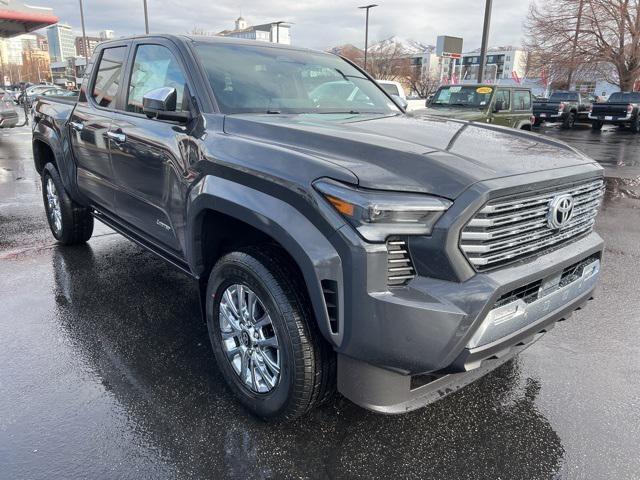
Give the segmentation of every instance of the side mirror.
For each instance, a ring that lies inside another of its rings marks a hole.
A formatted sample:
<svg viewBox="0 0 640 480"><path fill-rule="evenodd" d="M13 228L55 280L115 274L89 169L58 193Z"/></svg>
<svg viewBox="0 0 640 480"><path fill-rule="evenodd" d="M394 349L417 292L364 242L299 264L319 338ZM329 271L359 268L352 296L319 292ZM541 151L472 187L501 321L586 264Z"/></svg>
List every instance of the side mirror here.
<svg viewBox="0 0 640 480"><path fill-rule="evenodd" d="M391 96L397 105L398 105L404 110L406 110L408 106L408 102L404 99L401 97L397 95L391 95Z"/></svg>
<svg viewBox="0 0 640 480"><path fill-rule="evenodd" d="M177 89L170 87L162 87L146 93L143 97L143 113L149 118L155 118L161 120L166 120L186 122L192 118L190 112L176 112L177 98Z"/></svg>
<svg viewBox="0 0 640 480"><path fill-rule="evenodd" d="M504 102L501 100L497 100L494 105L493 113L497 113L503 110L504 108Z"/></svg>

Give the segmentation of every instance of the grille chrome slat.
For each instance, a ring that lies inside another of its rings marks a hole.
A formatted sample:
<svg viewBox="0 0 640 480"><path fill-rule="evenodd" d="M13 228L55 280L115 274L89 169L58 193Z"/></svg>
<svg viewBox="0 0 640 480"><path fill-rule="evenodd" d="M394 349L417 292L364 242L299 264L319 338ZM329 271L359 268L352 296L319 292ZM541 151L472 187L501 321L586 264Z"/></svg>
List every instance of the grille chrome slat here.
<svg viewBox="0 0 640 480"><path fill-rule="evenodd" d="M503 230L496 232L464 232L461 238L464 240L475 240L479 241L488 240L493 240L497 241L502 240L506 241L511 236L523 234L532 235L539 230L546 235L554 233L546 225L546 218L545 220L536 222L533 226L525 228L520 227ZM570 228L576 224L596 217L596 213L593 209L589 210L585 209L574 215L573 220L564 228ZM598 208L596 203L592 208ZM517 241L522 238L516 238Z"/></svg>
<svg viewBox="0 0 640 480"><path fill-rule="evenodd" d="M597 180L584 184L565 187L528 197L524 196L507 200L503 198L490 201L469 222L462 232L460 238L460 246L470 262L477 270L485 270L503 265L561 245L590 232L593 228L600 203L604 193L604 180ZM573 218L560 230L553 230L546 222L552 200L559 195L572 195L574 202Z"/></svg>
<svg viewBox="0 0 640 480"><path fill-rule="evenodd" d="M498 203L498 202L489 204L482 208L479 213L492 213L509 209L518 209L523 208L528 203L534 202L543 203L550 201L555 195L570 194L575 197L582 195L591 191L603 189L604 183L602 180L598 180L587 184L572 188L563 189L545 194L538 195L521 199Z"/></svg>

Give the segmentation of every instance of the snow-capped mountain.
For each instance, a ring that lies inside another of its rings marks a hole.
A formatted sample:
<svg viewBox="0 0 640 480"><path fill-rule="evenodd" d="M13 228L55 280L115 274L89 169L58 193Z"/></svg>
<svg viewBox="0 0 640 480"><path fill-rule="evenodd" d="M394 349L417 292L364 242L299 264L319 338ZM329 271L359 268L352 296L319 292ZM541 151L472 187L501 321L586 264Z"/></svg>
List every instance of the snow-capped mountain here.
<svg viewBox="0 0 640 480"><path fill-rule="evenodd" d="M373 44L369 46L368 51L373 53L384 52L397 48L405 55L415 55L433 51L435 47L431 45L427 45L412 39L407 39L397 36L393 36L389 38Z"/></svg>

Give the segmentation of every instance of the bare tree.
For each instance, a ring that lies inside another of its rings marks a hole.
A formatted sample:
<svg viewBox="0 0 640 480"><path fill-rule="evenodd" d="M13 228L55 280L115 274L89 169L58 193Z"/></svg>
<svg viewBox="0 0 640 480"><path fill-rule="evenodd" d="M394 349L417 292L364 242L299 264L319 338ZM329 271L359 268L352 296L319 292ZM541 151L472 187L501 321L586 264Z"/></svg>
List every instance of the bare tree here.
<svg viewBox="0 0 640 480"><path fill-rule="evenodd" d="M416 93L421 98L426 98L437 90L440 84L440 79L432 76L427 72L423 72L421 67L412 67L405 81L408 85L411 91Z"/></svg>
<svg viewBox="0 0 640 480"><path fill-rule="evenodd" d="M411 67L410 62L402 48L398 43L394 43L384 49L374 50L370 50L368 54L368 73L377 79L384 80L397 81L406 78Z"/></svg>
<svg viewBox="0 0 640 480"><path fill-rule="evenodd" d="M575 71L577 75L585 75L597 71L610 82L617 83L622 90L632 90L635 82L640 74L640 0L541 0L532 4L526 25L527 35L527 46L531 52L531 67L533 71L546 69L549 80L560 82L562 78L569 80Z"/></svg>

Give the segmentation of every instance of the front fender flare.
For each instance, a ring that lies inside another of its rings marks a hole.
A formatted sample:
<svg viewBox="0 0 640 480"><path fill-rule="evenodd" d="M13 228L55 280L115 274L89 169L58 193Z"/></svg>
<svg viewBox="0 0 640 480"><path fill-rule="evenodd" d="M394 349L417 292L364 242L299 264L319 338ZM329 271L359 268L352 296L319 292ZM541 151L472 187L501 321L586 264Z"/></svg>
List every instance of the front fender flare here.
<svg viewBox="0 0 640 480"><path fill-rule="evenodd" d="M306 217L289 203L263 192L227 179L213 176L206 176L191 189L187 215L187 229L190 239L187 243L187 259L194 273L200 277L206 273L202 253L202 222L206 211L213 211L227 215L252 226L274 239L287 251L297 264L303 276L318 326L324 337L337 347L342 343L343 331L343 279L341 258L336 250L323 233ZM338 285L338 327L336 332L332 331L322 286L321 280L332 280Z"/></svg>

